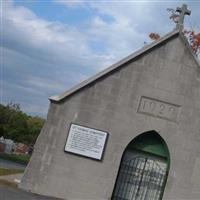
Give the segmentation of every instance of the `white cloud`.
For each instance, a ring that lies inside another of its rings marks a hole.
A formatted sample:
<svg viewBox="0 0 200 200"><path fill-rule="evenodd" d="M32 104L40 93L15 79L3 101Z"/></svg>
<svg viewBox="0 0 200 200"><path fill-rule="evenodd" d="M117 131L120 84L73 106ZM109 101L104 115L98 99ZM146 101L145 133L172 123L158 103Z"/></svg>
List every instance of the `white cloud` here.
<svg viewBox="0 0 200 200"><path fill-rule="evenodd" d="M3 41L4 67L3 71L4 89L6 91L5 100L13 99L25 106L27 112L39 111L42 104L47 109L47 98L69 88L75 84L85 79L90 75L112 64L143 46L143 41L149 41L148 36L149 32L157 32L163 34L171 31L174 25L169 19L169 14L166 10L167 7L176 7L177 2L165 3L160 3L128 1L124 2L120 1L115 1L115 3L102 1L66 1L56 0L53 2L62 6L63 5L72 10L80 8L92 11L93 14L86 20L81 21L79 25L72 25L58 21L51 21L37 16L34 12L27 8L22 6L16 6L10 1L4 1L2 17L3 17L2 35ZM195 19L199 17L198 6L193 7ZM30 91L34 97L34 101L31 100ZM34 107L37 103L40 107ZM41 98L46 99L41 102Z"/></svg>
<svg viewBox="0 0 200 200"><path fill-rule="evenodd" d="M33 115L43 116L44 117L47 111L48 107L48 103L42 104L33 104L33 102L29 103L27 102L22 104L19 106L23 107L23 111L27 113L29 113Z"/></svg>
<svg viewBox="0 0 200 200"><path fill-rule="evenodd" d="M36 77L29 77L27 81L28 84L33 88L33 87L41 90L45 90L56 91L65 90L64 85L63 85L57 81L53 80L53 82L51 79L47 79Z"/></svg>
<svg viewBox="0 0 200 200"><path fill-rule="evenodd" d="M85 0L54 0L56 3L67 6L67 7L74 8L82 6L84 6L86 2Z"/></svg>

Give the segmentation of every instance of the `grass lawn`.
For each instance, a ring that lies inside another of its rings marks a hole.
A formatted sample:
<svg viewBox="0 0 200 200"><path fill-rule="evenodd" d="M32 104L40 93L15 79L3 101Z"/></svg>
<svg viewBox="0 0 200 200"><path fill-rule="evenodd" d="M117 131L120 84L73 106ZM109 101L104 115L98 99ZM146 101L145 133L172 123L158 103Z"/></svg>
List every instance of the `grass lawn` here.
<svg viewBox="0 0 200 200"><path fill-rule="evenodd" d="M0 176L11 175L12 174L23 173L24 171L25 170L17 169L10 169L0 168Z"/></svg>
<svg viewBox="0 0 200 200"><path fill-rule="evenodd" d="M29 161L31 156L29 155L22 155L8 154L0 154L0 158L3 159L12 161L17 163L24 164L28 164Z"/></svg>

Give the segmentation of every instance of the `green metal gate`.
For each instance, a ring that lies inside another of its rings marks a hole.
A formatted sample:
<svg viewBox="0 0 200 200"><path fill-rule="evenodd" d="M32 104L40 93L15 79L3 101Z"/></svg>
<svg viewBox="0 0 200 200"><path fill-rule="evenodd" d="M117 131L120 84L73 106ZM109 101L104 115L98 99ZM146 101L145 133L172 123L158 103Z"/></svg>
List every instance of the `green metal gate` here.
<svg viewBox="0 0 200 200"><path fill-rule="evenodd" d="M159 159L155 156L148 156L148 154L140 154L128 152L124 157L121 164L112 198L112 200L160 200L162 196L163 190L165 183L167 172L167 164L165 160Z"/></svg>

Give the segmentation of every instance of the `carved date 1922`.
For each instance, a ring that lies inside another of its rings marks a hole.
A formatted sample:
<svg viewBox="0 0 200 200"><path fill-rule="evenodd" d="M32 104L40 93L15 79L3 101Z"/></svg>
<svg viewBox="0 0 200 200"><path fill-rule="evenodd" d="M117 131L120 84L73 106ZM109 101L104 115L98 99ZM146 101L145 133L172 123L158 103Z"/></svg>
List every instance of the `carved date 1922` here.
<svg viewBox="0 0 200 200"><path fill-rule="evenodd" d="M176 105L166 102L150 98L146 97L142 97L140 100L140 102L138 110L139 113L147 114L155 117L164 118L173 121L177 121L177 117L179 112L180 106Z"/></svg>

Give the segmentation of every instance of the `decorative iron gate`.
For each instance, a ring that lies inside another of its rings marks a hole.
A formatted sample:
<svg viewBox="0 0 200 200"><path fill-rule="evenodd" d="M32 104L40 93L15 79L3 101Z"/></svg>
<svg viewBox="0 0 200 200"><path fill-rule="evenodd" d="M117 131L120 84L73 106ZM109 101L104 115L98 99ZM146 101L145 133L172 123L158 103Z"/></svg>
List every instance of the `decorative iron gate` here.
<svg viewBox="0 0 200 200"><path fill-rule="evenodd" d="M159 159L154 158L144 154L145 155L135 155L134 157L126 156L122 161L115 188L113 195L112 200L160 200L162 196L163 189L164 187L167 170L167 166L166 162Z"/></svg>

